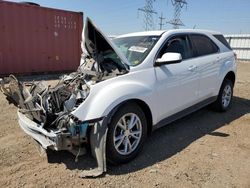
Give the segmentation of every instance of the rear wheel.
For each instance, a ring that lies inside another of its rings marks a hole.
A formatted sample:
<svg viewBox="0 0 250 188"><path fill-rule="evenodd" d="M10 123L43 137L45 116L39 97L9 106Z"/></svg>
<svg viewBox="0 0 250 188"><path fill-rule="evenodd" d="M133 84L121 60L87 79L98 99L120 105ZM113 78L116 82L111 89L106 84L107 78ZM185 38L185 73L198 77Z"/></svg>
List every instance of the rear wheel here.
<svg viewBox="0 0 250 188"><path fill-rule="evenodd" d="M145 115L142 110L138 105L134 103L130 103L125 105L118 109L118 110L114 115L111 120L109 127L107 138L107 157L108 161L114 164L126 163L130 161L135 158L142 148L144 142L147 134L147 123Z"/></svg>
<svg viewBox="0 0 250 188"><path fill-rule="evenodd" d="M225 79L222 85L217 99L215 103L214 102L214 106L216 110L217 111L224 112L226 111L231 107L233 95L233 84L231 80L227 79Z"/></svg>

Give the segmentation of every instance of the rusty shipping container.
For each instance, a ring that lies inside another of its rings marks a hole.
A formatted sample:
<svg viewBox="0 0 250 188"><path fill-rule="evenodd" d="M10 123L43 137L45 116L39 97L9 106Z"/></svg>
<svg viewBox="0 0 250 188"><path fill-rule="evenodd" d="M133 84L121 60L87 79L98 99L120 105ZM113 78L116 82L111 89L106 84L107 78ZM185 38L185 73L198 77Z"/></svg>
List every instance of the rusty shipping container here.
<svg viewBox="0 0 250 188"><path fill-rule="evenodd" d="M75 71L80 63L81 49L80 45L83 22L83 13L80 13L49 8L25 4L1 1L0 2L0 75L16 74L27 75L38 73L61 72Z"/></svg>

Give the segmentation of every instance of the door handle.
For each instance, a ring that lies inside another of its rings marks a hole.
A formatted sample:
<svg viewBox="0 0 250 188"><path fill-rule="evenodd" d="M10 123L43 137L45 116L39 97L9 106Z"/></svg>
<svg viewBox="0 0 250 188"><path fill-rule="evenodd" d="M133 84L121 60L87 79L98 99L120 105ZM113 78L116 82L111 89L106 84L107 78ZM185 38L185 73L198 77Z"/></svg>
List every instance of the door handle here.
<svg viewBox="0 0 250 188"><path fill-rule="evenodd" d="M193 71L198 68L197 67L196 65L192 65L188 67L189 72L190 71Z"/></svg>

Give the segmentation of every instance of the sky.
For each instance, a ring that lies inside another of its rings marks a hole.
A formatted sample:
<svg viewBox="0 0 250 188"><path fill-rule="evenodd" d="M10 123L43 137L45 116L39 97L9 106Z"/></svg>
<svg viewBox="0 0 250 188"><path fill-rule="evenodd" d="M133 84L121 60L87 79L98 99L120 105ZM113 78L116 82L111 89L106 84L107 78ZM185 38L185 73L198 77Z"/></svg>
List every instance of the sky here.
<svg viewBox="0 0 250 188"><path fill-rule="evenodd" d="M139 31L144 31L144 25L143 20L145 15L137 9L139 8L143 8L145 4L145 0L26 0L26 1L38 3L42 6L79 12L83 12L85 17L90 17L101 30L108 35L116 35ZM182 9L181 15L181 19L185 26L179 28L192 28L213 30L222 32L224 34L231 34L250 33L250 0L185 0L188 2L187 6ZM163 14L165 24L162 29L170 29L173 27L169 24L165 23L173 18L174 8L172 5L171 0L155 0L153 4L153 9L158 13L154 15L154 29L159 30L159 25L161 13ZM19 2L18 0L14 0L15 2Z"/></svg>

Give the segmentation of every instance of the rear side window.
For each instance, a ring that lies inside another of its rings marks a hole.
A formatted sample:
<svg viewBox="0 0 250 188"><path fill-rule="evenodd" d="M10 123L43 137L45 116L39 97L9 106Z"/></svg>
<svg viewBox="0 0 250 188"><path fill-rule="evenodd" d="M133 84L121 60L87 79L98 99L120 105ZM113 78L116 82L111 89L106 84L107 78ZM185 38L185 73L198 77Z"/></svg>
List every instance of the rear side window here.
<svg viewBox="0 0 250 188"><path fill-rule="evenodd" d="M190 38L195 49L195 57L200 56L208 55L211 54L216 53L220 50L219 49L214 43L211 39L203 35L191 35Z"/></svg>
<svg viewBox="0 0 250 188"><path fill-rule="evenodd" d="M226 40L223 35L213 35L215 38L225 45L228 49L232 50L232 49L229 44Z"/></svg>

